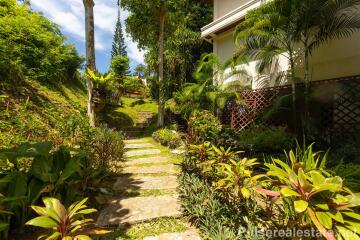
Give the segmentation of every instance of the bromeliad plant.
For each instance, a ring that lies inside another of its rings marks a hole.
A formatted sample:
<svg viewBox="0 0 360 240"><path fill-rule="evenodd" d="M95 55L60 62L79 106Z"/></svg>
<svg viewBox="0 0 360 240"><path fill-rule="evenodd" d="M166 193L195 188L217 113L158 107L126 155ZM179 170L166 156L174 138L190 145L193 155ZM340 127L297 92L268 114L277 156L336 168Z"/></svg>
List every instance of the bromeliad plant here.
<svg viewBox="0 0 360 240"><path fill-rule="evenodd" d="M360 239L360 215L352 209L360 205L360 194L354 194L347 188L343 186L343 178L336 176L332 176L324 170L326 159L326 155L321 159L318 153L313 153L311 145L301 154L295 154L291 151L288 156L290 161L286 163L278 159L273 159L272 163L267 163L268 170L267 175L276 182L279 190L277 192L285 201L291 203L290 208L296 213L295 224L299 226L306 226L310 221L321 233L328 240L342 239L347 240Z"/></svg>
<svg viewBox="0 0 360 240"><path fill-rule="evenodd" d="M85 205L87 198L73 204L67 209L62 205L60 201L54 198L44 198L43 201L46 207L32 206L32 209L41 216L35 218L31 220L26 223L28 225L39 227L52 230L48 235L42 235L37 239L58 240L91 240L91 238L87 235L92 234L88 227L93 223L93 219L85 219L84 216L93 213L97 211L96 209L90 209Z"/></svg>

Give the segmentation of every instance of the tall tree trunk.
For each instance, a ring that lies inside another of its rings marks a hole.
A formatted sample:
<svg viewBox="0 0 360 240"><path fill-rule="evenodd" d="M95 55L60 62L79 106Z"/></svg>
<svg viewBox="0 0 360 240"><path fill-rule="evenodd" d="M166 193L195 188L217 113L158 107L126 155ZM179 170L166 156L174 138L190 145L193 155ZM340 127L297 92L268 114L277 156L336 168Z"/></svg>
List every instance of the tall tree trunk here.
<svg viewBox="0 0 360 240"><path fill-rule="evenodd" d="M164 125L164 102L163 104L164 98L164 82L163 84L164 78L164 31L165 23L166 11L163 5L160 9L159 22L159 57L159 90L158 121L157 126L159 127L163 127Z"/></svg>
<svg viewBox="0 0 360 240"><path fill-rule="evenodd" d="M304 73L305 89L304 93L305 97L304 110L304 118L305 134L307 137L310 133L310 111L309 107L310 101L310 78L309 73L310 69L309 60L309 56L308 41L305 41L304 44Z"/></svg>
<svg viewBox="0 0 360 240"><path fill-rule="evenodd" d="M292 117L294 130L296 134L298 134L297 123L297 117L296 112L297 114L296 107L296 91L295 72L295 65L293 55L291 51L290 53L290 60L289 58L290 66L290 76L292 92Z"/></svg>
<svg viewBox="0 0 360 240"><path fill-rule="evenodd" d="M94 4L94 0L83 0L85 11L85 27L86 49L86 68L91 70L95 72L96 71L95 54L95 47L94 24L94 10L93 12ZM95 109L93 98L93 94L94 88L93 80L89 77L87 79L88 101L88 110L89 122L92 127L95 127L96 122Z"/></svg>

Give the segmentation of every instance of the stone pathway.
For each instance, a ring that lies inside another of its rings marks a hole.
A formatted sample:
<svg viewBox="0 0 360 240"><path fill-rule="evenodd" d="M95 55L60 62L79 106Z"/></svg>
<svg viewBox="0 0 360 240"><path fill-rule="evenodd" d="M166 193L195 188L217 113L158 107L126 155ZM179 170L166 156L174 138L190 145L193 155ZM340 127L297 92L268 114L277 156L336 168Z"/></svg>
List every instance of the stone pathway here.
<svg viewBox="0 0 360 240"><path fill-rule="evenodd" d="M181 217L179 198L175 191L178 186L177 177L178 168L171 161L172 155L165 156L161 155L161 150L156 148L156 145L142 140L137 139L133 140L127 140L125 147L129 150L126 154L127 160L125 169L123 167L122 175L118 178L113 187L114 191L128 190L145 191L175 190L170 192L148 196L138 196L134 197L113 199L104 210L100 212L97 222L97 225L107 227L114 226L118 226L122 224L135 224L139 222L152 220L163 217ZM200 240L196 230L189 227L187 231L180 233L164 233L157 236L150 236L145 238L145 240Z"/></svg>

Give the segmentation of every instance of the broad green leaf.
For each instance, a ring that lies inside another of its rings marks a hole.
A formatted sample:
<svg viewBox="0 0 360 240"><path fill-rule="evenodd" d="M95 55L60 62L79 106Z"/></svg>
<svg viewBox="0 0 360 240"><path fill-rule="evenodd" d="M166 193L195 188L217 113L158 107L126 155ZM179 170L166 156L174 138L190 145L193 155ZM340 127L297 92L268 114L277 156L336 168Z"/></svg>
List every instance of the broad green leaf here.
<svg viewBox="0 0 360 240"><path fill-rule="evenodd" d="M327 211L327 214L333 219L338 222L343 223L344 223L344 220L341 212L339 211L333 210L329 210L331 211Z"/></svg>
<svg viewBox="0 0 360 240"><path fill-rule="evenodd" d="M328 204L315 204L316 207L321 209L324 210L329 210L329 208Z"/></svg>
<svg viewBox="0 0 360 240"><path fill-rule="evenodd" d="M84 203L87 202L88 198L85 198L85 199L70 206L68 210L69 214L69 217L72 218L74 214L76 214L79 210L84 208Z"/></svg>
<svg viewBox="0 0 360 240"><path fill-rule="evenodd" d="M359 220L360 220L360 214L353 212L342 212L343 214L354 219Z"/></svg>
<svg viewBox="0 0 360 240"><path fill-rule="evenodd" d="M340 226L336 226L336 228L339 232L343 238L345 240L360 240L360 237L352 231L351 230Z"/></svg>
<svg viewBox="0 0 360 240"><path fill-rule="evenodd" d="M355 207L360 206L360 193L356 193L351 195L346 196L346 198L347 198L349 202L349 206L347 207Z"/></svg>
<svg viewBox="0 0 360 240"><path fill-rule="evenodd" d="M332 229L332 218L325 212L315 212L316 216L322 225L328 229Z"/></svg>
<svg viewBox="0 0 360 240"><path fill-rule="evenodd" d="M326 183L325 182L325 178L322 174L317 171L311 171L310 173L312 182L314 185L318 185Z"/></svg>
<svg viewBox="0 0 360 240"><path fill-rule="evenodd" d="M37 217L27 222L26 225L30 225L45 228L57 228L58 224L52 219L48 217L42 216L38 217Z"/></svg>
<svg viewBox="0 0 360 240"><path fill-rule="evenodd" d="M294 201L294 207L296 212L301 213L305 211L306 210L308 206L308 202L307 202L303 200L297 200L299 201Z"/></svg>
<svg viewBox="0 0 360 240"><path fill-rule="evenodd" d="M287 187L285 187L281 189L280 192L282 196L287 197L297 196L301 196L300 194L294 191Z"/></svg>
<svg viewBox="0 0 360 240"><path fill-rule="evenodd" d="M55 212L59 219L63 220L67 215L67 211L66 210L59 200L55 198L44 198L43 201L46 207L46 208L53 209L54 213Z"/></svg>
<svg viewBox="0 0 360 240"><path fill-rule="evenodd" d="M79 240L93 240L89 237L84 235L79 235L75 237Z"/></svg>
<svg viewBox="0 0 360 240"><path fill-rule="evenodd" d="M62 235L58 232L54 232L53 234L46 238L46 240L56 240Z"/></svg>
<svg viewBox="0 0 360 240"><path fill-rule="evenodd" d="M354 232L358 234L360 234L360 223L356 222L354 222L346 221L346 227L348 228Z"/></svg>

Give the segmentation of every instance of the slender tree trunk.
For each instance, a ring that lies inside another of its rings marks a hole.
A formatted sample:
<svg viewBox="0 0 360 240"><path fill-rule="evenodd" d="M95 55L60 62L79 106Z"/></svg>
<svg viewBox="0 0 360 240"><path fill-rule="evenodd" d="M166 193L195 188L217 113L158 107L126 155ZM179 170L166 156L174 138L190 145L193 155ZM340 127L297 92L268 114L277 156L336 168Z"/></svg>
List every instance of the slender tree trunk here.
<svg viewBox="0 0 360 240"><path fill-rule="evenodd" d="M292 92L292 111L293 125L295 133L298 134L297 124L297 120L296 113L297 113L296 108L296 91L295 72L295 65L293 55L291 51L289 57L290 58L289 63L290 61L290 76Z"/></svg>
<svg viewBox="0 0 360 240"><path fill-rule="evenodd" d="M158 116L158 122L157 126L159 127L163 127L164 125L164 102L163 104L164 98L164 82L163 84L164 78L164 34L165 20L166 14L165 7L161 6L159 18L159 70L159 95Z"/></svg>
<svg viewBox="0 0 360 240"><path fill-rule="evenodd" d="M94 10L93 12L94 4L94 0L83 0L85 11L85 27L86 49L86 68L91 70L95 72L96 71L95 56L95 48L94 25ZM93 96L94 86L93 81L89 76L87 79L88 101L88 110L89 122L92 127L95 127L96 122L95 121L96 118L95 113L95 109Z"/></svg>
<svg viewBox="0 0 360 240"><path fill-rule="evenodd" d="M310 69L309 62L309 55L308 42L307 39L304 43L304 73L305 89L304 93L305 97L304 110L305 135L309 135L310 133L310 114L309 110L310 96L310 84L309 67Z"/></svg>

